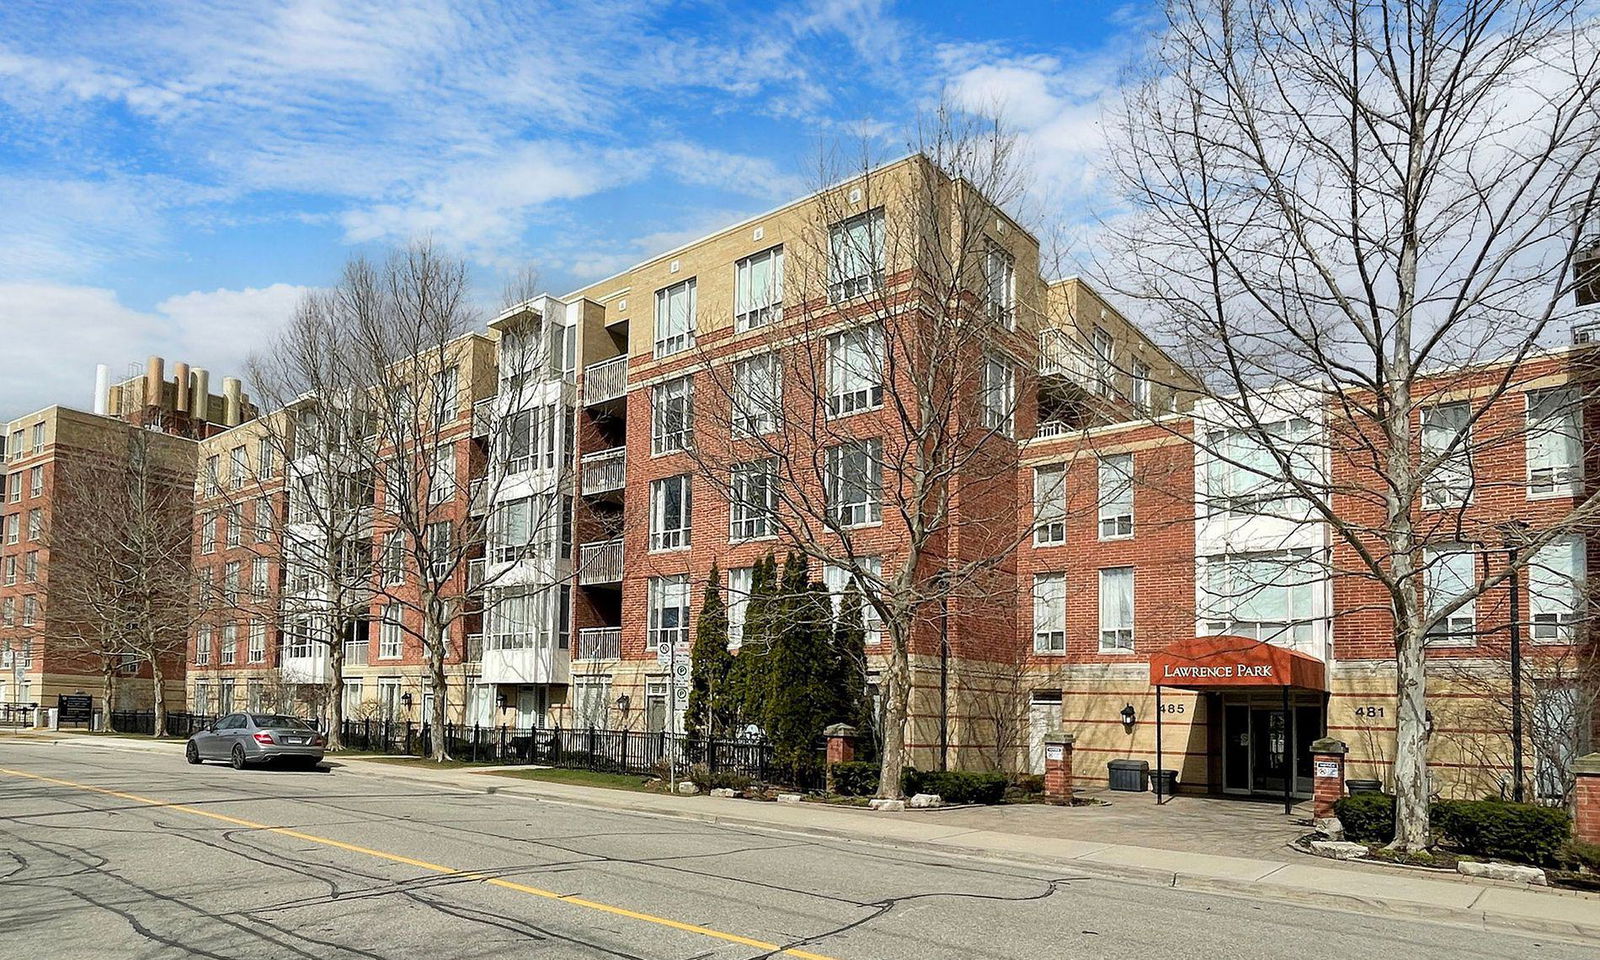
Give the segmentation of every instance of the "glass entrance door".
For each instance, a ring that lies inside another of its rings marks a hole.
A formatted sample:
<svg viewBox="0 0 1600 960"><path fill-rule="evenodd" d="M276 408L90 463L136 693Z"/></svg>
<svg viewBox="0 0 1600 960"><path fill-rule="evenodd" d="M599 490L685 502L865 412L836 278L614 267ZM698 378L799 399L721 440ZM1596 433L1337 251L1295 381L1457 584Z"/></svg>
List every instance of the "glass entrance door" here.
<svg viewBox="0 0 1600 960"><path fill-rule="evenodd" d="M1224 706L1223 783L1224 791L1231 793L1249 793L1251 789L1250 745L1251 741L1250 720L1250 707L1243 705L1229 704Z"/></svg>
<svg viewBox="0 0 1600 960"><path fill-rule="evenodd" d="M1281 794L1284 789L1290 766L1288 727L1286 715L1282 709L1251 708L1251 769L1253 790L1257 792Z"/></svg>

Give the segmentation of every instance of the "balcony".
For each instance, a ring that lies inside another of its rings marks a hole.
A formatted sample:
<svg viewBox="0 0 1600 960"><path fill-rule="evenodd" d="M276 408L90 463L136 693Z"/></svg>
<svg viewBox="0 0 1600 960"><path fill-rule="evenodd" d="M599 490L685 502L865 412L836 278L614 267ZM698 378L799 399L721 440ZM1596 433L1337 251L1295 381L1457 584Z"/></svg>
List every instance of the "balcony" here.
<svg viewBox="0 0 1600 960"><path fill-rule="evenodd" d="M625 395L627 375L627 356L625 354L614 358L587 366L584 373L583 401L585 406L593 406L621 398Z"/></svg>
<svg viewBox="0 0 1600 960"><path fill-rule="evenodd" d="M578 584L583 585L603 585L620 584L623 578L624 560L623 542L621 538L584 544L579 547Z"/></svg>
<svg viewBox="0 0 1600 960"><path fill-rule="evenodd" d="M586 661L620 659L621 643L621 627L612 627L584 628L578 631L576 648L573 653L573 659Z"/></svg>
<svg viewBox="0 0 1600 960"><path fill-rule="evenodd" d="M626 447L616 447L583 456L581 466L581 493L588 496L622 491L626 483Z"/></svg>
<svg viewBox="0 0 1600 960"><path fill-rule="evenodd" d="M1035 434L1035 439L1044 439L1069 435L1071 429L1065 421L1054 419L1039 422Z"/></svg>
<svg viewBox="0 0 1600 960"><path fill-rule="evenodd" d="M1062 377L1088 386L1096 381L1095 366L1087 349L1070 332L1060 329L1047 329L1040 332L1040 345L1038 365L1039 374L1043 377Z"/></svg>
<svg viewBox="0 0 1600 960"><path fill-rule="evenodd" d="M479 682L501 684L563 684L568 682L570 675L570 651L556 647L549 636L536 633L485 634L480 664Z"/></svg>

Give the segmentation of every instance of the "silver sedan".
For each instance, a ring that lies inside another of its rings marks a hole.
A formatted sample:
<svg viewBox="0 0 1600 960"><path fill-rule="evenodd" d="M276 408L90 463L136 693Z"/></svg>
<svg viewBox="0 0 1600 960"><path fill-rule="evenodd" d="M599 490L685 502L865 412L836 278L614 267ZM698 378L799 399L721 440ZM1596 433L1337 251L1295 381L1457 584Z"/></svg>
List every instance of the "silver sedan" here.
<svg viewBox="0 0 1600 960"><path fill-rule="evenodd" d="M197 764L205 760L228 760L235 769L243 769L250 764L278 761L313 767L325 757L326 738L306 721L287 715L260 713L231 713L219 719L207 729L194 733L187 742L184 755L188 763Z"/></svg>

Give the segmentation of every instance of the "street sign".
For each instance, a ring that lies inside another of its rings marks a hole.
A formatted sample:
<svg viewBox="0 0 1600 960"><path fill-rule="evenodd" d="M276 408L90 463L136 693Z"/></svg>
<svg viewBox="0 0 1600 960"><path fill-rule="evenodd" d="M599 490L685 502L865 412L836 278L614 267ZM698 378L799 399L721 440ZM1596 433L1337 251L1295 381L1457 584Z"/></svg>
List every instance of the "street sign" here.
<svg viewBox="0 0 1600 960"><path fill-rule="evenodd" d="M658 664L664 666L670 663L673 658L674 653L672 648L666 644L659 644L656 649L656 656Z"/></svg>
<svg viewBox="0 0 1600 960"><path fill-rule="evenodd" d="M675 687L675 698L678 705L686 704L690 695L690 688L686 685L679 685Z"/></svg>
<svg viewBox="0 0 1600 960"><path fill-rule="evenodd" d="M680 659L675 662L672 669L673 678L681 683L685 682L689 679L691 671L691 667L689 662Z"/></svg>

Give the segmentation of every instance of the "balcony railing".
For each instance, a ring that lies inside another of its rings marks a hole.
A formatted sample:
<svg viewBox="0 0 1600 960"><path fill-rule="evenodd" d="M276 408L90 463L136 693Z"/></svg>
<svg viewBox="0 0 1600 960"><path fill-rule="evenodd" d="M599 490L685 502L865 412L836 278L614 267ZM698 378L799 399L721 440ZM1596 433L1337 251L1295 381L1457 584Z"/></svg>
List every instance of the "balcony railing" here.
<svg viewBox="0 0 1600 960"><path fill-rule="evenodd" d="M1095 368L1089 353L1079 341L1067 331L1058 329L1047 329L1040 332L1039 372L1041 376L1055 376L1068 378L1088 385L1096 379Z"/></svg>
<svg viewBox="0 0 1600 960"><path fill-rule="evenodd" d="M582 585L600 585L620 583L623 577L624 555L622 538L586 543L580 545L579 556L578 582Z"/></svg>
<svg viewBox="0 0 1600 960"><path fill-rule="evenodd" d="M620 659L621 645L621 627L600 627L579 629L577 639L577 647L574 653L574 660L591 660Z"/></svg>
<svg viewBox="0 0 1600 960"><path fill-rule="evenodd" d="M594 495L623 490L626 482L626 447L616 447L584 456L581 465L581 490L583 495Z"/></svg>
<svg viewBox="0 0 1600 960"><path fill-rule="evenodd" d="M622 397L626 391L627 367L627 358L625 354L615 358L590 365L585 368L583 393L583 401L586 406L599 404Z"/></svg>
<svg viewBox="0 0 1600 960"><path fill-rule="evenodd" d="M1068 424L1060 420L1046 420L1041 422L1036 426L1035 439L1041 439L1064 436L1068 434L1070 430Z"/></svg>

